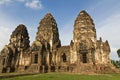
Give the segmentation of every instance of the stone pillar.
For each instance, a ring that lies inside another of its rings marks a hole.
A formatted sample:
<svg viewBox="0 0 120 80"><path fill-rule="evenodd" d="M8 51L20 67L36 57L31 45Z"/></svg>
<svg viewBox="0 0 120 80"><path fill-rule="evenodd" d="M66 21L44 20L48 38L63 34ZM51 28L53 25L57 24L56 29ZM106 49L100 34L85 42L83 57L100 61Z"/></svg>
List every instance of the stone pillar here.
<svg viewBox="0 0 120 80"><path fill-rule="evenodd" d="M9 73L10 71L10 67L7 67L9 68L5 68L7 69L6 72Z"/></svg>
<svg viewBox="0 0 120 80"><path fill-rule="evenodd" d="M94 59L94 55L93 52L89 51L88 50L87 59L88 63L93 64Z"/></svg>
<svg viewBox="0 0 120 80"><path fill-rule="evenodd" d="M31 64L33 64L33 53L32 51L31 58Z"/></svg>
<svg viewBox="0 0 120 80"><path fill-rule="evenodd" d="M44 74L45 70L45 66L42 66L42 70L44 71L42 71Z"/></svg>
<svg viewBox="0 0 120 80"><path fill-rule="evenodd" d="M81 56L79 52L77 55L77 64L79 65L81 61L80 57L81 59L80 55Z"/></svg>
<svg viewBox="0 0 120 80"><path fill-rule="evenodd" d="M51 72L51 66L48 66L48 72Z"/></svg>
<svg viewBox="0 0 120 80"><path fill-rule="evenodd" d="M58 66L55 66L55 72L58 72Z"/></svg>
<svg viewBox="0 0 120 80"><path fill-rule="evenodd" d="M19 57L20 61L19 59L19 65L24 65L23 54L22 49L20 53L20 59Z"/></svg>
<svg viewBox="0 0 120 80"><path fill-rule="evenodd" d="M55 57L56 59L56 65L58 65L58 57L57 53Z"/></svg>
<svg viewBox="0 0 120 80"><path fill-rule="evenodd" d="M53 51L52 56L53 65L55 62L55 55Z"/></svg>
<svg viewBox="0 0 120 80"><path fill-rule="evenodd" d="M47 53L47 62L46 60L48 67L50 65L50 61L49 63L50 60L48 59L50 59L49 56L50 56L48 51Z"/></svg>
<svg viewBox="0 0 120 80"><path fill-rule="evenodd" d="M42 58L40 52L38 55L38 64L41 65L41 60Z"/></svg>

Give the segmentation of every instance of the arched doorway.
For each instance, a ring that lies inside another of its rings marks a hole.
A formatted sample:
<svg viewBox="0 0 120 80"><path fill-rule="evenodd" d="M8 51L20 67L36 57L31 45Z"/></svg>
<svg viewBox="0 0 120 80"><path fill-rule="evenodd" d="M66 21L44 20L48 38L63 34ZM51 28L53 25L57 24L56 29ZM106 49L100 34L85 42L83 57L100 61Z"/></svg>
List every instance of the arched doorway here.
<svg viewBox="0 0 120 80"><path fill-rule="evenodd" d="M66 62L67 60L66 54L64 52L63 55L61 57L63 62Z"/></svg>

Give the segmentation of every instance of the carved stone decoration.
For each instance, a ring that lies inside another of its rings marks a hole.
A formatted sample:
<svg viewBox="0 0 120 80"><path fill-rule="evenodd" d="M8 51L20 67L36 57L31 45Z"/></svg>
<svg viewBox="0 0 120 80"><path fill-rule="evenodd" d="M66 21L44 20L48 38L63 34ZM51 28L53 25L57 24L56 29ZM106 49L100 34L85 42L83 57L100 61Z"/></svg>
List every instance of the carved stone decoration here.
<svg viewBox="0 0 120 80"><path fill-rule="evenodd" d="M18 25L16 29L12 32L12 34L10 38L10 44L15 46L18 50L18 52L21 47L23 51L29 48L30 45L28 44L30 43L29 38L28 32L26 27L24 26L26 25L21 24L19 25Z"/></svg>

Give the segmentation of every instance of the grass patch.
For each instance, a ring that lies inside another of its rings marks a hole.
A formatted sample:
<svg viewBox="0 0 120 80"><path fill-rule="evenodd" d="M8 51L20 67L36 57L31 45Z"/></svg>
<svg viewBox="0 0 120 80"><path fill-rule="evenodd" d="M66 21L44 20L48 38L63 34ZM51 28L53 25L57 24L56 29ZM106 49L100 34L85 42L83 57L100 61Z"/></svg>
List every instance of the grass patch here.
<svg viewBox="0 0 120 80"><path fill-rule="evenodd" d="M12 78L0 79L1 80L120 80L120 74L108 74L94 75L83 75L71 74L57 73L48 73L44 74L40 74L27 76L21 76Z"/></svg>

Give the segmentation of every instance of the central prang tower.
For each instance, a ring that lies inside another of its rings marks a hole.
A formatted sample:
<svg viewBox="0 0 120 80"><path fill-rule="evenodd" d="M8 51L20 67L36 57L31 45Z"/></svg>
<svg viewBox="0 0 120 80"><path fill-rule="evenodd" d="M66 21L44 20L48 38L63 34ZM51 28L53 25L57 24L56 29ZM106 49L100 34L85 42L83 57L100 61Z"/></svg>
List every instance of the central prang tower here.
<svg viewBox="0 0 120 80"><path fill-rule="evenodd" d="M51 15L53 14L47 13L44 18L40 21L40 25L38 26L38 30L37 34L36 39L33 43L31 49L32 47L33 52L32 50L33 54L31 54L35 57L32 58L32 63L34 64L38 64L42 66L46 66L46 65L48 66L55 65L56 61L56 54L57 56L56 52L57 48L61 47L61 43L59 38L59 34L56 21L55 20L53 16Z"/></svg>

